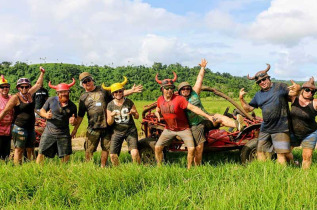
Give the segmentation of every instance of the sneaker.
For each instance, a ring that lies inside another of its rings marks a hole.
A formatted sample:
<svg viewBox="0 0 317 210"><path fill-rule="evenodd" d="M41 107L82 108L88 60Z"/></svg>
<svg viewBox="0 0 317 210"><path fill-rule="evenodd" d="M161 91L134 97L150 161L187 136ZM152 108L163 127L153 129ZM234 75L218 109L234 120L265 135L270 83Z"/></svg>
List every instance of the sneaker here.
<svg viewBox="0 0 317 210"><path fill-rule="evenodd" d="M240 132L241 131L243 130L245 126L244 123L244 119L242 115L238 114L237 113L236 120L237 124L237 128Z"/></svg>

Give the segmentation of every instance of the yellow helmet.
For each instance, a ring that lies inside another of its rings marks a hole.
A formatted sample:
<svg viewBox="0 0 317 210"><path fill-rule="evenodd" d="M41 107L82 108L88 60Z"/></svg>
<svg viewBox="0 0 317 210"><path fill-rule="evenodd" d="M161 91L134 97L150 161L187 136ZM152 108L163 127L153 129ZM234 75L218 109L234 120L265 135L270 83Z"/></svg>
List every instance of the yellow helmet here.
<svg viewBox="0 0 317 210"><path fill-rule="evenodd" d="M0 85L2 85L6 84L10 85L6 79L5 80L4 75L1 75L0 81Z"/></svg>
<svg viewBox="0 0 317 210"><path fill-rule="evenodd" d="M123 78L124 76L124 81L120 83L115 83L110 86L111 87L106 87L103 82L102 87L104 90L108 90L109 91L110 89L111 93L112 93L118 90L124 89L124 86L127 82L128 81L126 77L124 75Z"/></svg>

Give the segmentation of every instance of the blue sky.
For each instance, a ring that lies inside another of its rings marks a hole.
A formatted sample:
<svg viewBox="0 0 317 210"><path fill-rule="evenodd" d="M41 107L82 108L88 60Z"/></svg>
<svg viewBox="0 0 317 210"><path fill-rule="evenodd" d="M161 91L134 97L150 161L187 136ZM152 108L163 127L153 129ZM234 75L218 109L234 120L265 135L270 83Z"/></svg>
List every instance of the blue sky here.
<svg viewBox="0 0 317 210"><path fill-rule="evenodd" d="M315 49L317 45L317 17L316 13L317 5L314 0L304 0L299 4L297 0L195 0L169 0L161 0L155 1L145 0L20 0L0 0L0 61L21 61L29 63L58 62L89 65L93 64L118 66L125 65L143 65L150 66L155 62L160 62L164 64L179 63L190 67L198 64L202 58L206 58L210 69L215 72L228 72L233 75L239 76L252 75L266 67L266 63L270 63L272 67L269 73L275 78L282 79L306 80L311 76L316 76L317 59Z"/></svg>
<svg viewBox="0 0 317 210"><path fill-rule="evenodd" d="M222 8L224 11L226 8L226 4L230 4L227 8L228 10L232 8L231 14L238 20L241 22L248 22L253 20L260 12L265 10L269 8L270 4L270 0L263 0L243 1L245 2L239 1L234 1L212 0L144 0L141 2L147 3L154 7L166 9L169 12L180 15L185 15L189 13L201 14L202 15L209 12L215 8Z"/></svg>

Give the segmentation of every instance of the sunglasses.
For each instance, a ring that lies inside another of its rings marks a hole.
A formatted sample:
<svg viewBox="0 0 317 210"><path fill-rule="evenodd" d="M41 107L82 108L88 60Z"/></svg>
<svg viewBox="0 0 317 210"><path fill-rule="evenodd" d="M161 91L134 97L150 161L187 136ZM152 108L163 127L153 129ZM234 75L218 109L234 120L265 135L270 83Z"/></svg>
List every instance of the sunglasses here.
<svg viewBox="0 0 317 210"><path fill-rule="evenodd" d="M191 90L191 88L189 87L185 87L185 88L180 89L182 90Z"/></svg>
<svg viewBox="0 0 317 210"><path fill-rule="evenodd" d="M308 88L304 88L304 91L308 93L311 92L313 94L315 94L316 90L312 90Z"/></svg>
<svg viewBox="0 0 317 210"><path fill-rule="evenodd" d="M92 81L93 80L89 78L85 80L81 83L85 84Z"/></svg>
<svg viewBox="0 0 317 210"><path fill-rule="evenodd" d="M0 86L0 89L8 88L9 90L10 86Z"/></svg>
<svg viewBox="0 0 317 210"><path fill-rule="evenodd" d="M113 94L119 93L123 93L123 90L120 90L113 92Z"/></svg>
<svg viewBox="0 0 317 210"><path fill-rule="evenodd" d="M20 86L21 89L29 89L31 87L29 86Z"/></svg>
<svg viewBox="0 0 317 210"><path fill-rule="evenodd" d="M176 88L173 86L164 86L164 89L167 90L174 90Z"/></svg>
<svg viewBox="0 0 317 210"><path fill-rule="evenodd" d="M260 80L255 83L260 84L262 82L266 81L267 78L264 78Z"/></svg>

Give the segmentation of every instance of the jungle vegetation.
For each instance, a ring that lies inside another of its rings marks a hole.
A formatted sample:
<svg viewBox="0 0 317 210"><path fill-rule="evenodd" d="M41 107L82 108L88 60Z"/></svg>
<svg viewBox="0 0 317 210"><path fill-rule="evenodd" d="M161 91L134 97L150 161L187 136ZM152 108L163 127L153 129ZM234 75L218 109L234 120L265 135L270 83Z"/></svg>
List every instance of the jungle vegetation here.
<svg viewBox="0 0 317 210"><path fill-rule="evenodd" d="M155 63L150 67L141 65L139 66L125 66L111 67L106 65L102 66L94 65L89 66L81 65L58 63L29 64L22 62L17 62L14 64L7 61L0 62L0 74L3 74L12 86L15 87L16 82L19 78L24 77L29 78L33 84L35 83L39 74L39 66L43 66L45 68L46 72L44 80L44 87L50 91L50 96L55 95L55 91L47 87L50 80L54 86L62 82L69 83L75 78L77 86L73 87L71 97L72 101L78 101L80 94L84 91L83 88L79 88L79 82L78 80L79 74L86 71L92 74L97 85L101 85L103 82L107 87L116 82L123 82L123 76L126 76L129 80L126 86L127 89L131 88L134 84L142 84L144 87L144 91L140 94L135 94L129 97L133 100L145 100L149 101L156 100L161 94L159 87L155 80L156 73L159 73L159 79L173 78L173 71L177 72L178 78L176 84L177 86L180 82L187 81L194 86L200 67L198 66L191 68L182 65L178 63L169 65L165 65L161 63ZM207 68L204 80L204 84L215 88L234 98L238 98L239 91L243 86L248 91L251 96L259 89L254 82L249 80L245 77L241 77L233 76L228 73L223 73L215 72L211 69ZM213 93L202 93L201 97L213 96ZM15 88L11 88L11 94L16 92Z"/></svg>

